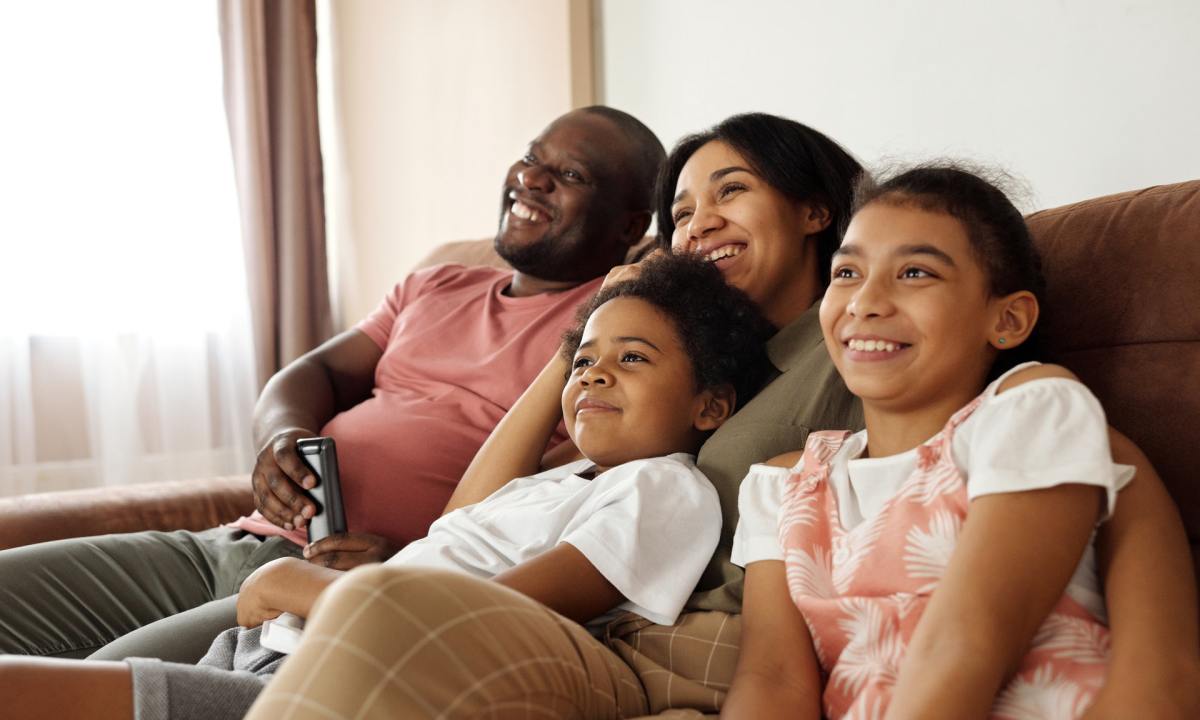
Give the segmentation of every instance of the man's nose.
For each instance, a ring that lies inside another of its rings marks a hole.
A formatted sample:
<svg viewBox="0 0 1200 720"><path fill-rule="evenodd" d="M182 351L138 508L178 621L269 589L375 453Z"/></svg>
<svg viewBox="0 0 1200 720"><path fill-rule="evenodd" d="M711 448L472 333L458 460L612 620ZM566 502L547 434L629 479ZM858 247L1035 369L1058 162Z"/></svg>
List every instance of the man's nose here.
<svg viewBox="0 0 1200 720"><path fill-rule="evenodd" d="M531 165L518 171L517 176L518 181L523 188L533 190L537 190L543 193L550 193L553 189L553 181L550 173L538 165Z"/></svg>

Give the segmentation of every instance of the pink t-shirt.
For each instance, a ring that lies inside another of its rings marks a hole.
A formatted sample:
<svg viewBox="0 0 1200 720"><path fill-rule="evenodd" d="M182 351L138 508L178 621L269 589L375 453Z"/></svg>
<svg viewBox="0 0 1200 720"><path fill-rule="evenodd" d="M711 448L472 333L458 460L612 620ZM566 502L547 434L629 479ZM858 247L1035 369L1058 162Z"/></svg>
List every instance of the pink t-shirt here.
<svg viewBox="0 0 1200 720"><path fill-rule="evenodd" d="M348 530L377 534L403 544L426 535L429 525L437 518L473 456L494 427L550 358L579 305L600 287L600 278L567 291L517 298L502 295L513 273L492 268L443 265L414 273L393 288L380 306L356 327L384 350L376 369L373 397L334 417L320 432L335 439ZM299 544L307 544L306 531L286 532L256 513L232 525L260 535L285 535ZM561 424L550 444L556 444L566 437Z"/></svg>

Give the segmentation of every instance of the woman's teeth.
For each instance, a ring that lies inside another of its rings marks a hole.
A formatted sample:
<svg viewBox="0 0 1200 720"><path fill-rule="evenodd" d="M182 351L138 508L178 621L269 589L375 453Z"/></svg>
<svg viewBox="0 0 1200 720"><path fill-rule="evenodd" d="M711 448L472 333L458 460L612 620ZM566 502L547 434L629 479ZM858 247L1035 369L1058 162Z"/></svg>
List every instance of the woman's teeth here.
<svg viewBox="0 0 1200 720"><path fill-rule="evenodd" d="M872 340L852 339L847 342L847 346L850 350L870 352L892 352L900 348L900 344L882 340Z"/></svg>
<svg viewBox="0 0 1200 720"><path fill-rule="evenodd" d="M742 245L725 245L710 252L704 256L704 261L713 262L728 257L732 257L741 253L744 248Z"/></svg>
<svg viewBox="0 0 1200 720"><path fill-rule="evenodd" d="M518 217L528 221L537 222L544 218L541 213L518 201L511 206L511 212Z"/></svg>

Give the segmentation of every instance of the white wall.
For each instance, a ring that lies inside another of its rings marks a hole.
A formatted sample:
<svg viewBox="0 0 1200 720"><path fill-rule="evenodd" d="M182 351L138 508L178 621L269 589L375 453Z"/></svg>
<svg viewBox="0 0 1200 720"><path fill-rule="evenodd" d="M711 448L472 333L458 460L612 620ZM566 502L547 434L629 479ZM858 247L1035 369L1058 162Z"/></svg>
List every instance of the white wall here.
<svg viewBox="0 0 1200 720"><path fill-rule="evenodd" d="M567 0L327 0L322 5L322 139L325 161L329 235L334 246L339 324L349 326L376 307L385 292L438 243L494 235L498 222L501 187L507 169L544 125L573 106L569 33L571 10Z"/></svg>
<svg viewBox="0 0 1200 720"><path fill-rule="evenodd" d="M910 0L906 2L758 0L734 3L714 0L598 0L600 100L639 116L670 146L680 137L738 112L756 110L785 115L822 129L870 165L885 157L903 161L950 154L998 164L1032 184L1033 195L1025 210L1156 184L1200 178L1200 3L1195 0L1014 0L999 3Z"/></svg>

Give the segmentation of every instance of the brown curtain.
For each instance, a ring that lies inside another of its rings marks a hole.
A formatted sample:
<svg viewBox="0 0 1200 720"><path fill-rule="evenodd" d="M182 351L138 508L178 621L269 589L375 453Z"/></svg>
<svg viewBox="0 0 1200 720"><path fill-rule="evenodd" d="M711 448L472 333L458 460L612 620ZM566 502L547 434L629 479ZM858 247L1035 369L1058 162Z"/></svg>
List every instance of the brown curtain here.
<svg viewBox="0 0 1200 720"><path fill-rule="evenodd" d="M224 69L224 95L238 188L259 387L278 369L330 336L332 325L326 257L322 163L317 118L315 0L218 0Z"/></svg>

